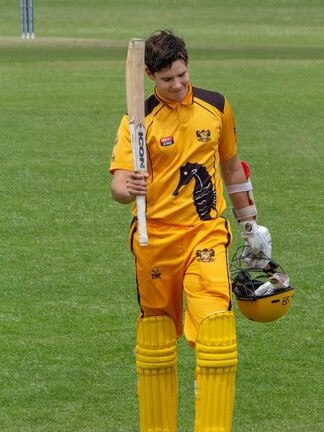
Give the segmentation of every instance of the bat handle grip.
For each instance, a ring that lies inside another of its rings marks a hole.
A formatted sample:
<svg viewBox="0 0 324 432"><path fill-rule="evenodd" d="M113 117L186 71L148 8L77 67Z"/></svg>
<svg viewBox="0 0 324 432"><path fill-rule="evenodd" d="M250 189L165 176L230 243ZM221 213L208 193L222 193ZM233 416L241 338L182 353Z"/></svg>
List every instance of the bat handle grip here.
<svg viewBox="0 0 324 432"><path fill-rule="evenodd" d="M146 210L145 212L146 205L145 200L145 196L138 195L136 198L137 209L138 225L139 242L140 246L146 246L148 243L148 239L146 223Z"/></svg>

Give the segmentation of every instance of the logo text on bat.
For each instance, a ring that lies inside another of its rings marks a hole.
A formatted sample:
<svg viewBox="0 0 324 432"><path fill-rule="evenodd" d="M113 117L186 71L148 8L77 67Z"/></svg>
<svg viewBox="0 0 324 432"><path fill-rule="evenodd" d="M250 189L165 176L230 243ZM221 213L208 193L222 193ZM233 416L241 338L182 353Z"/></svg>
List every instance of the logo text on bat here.
<svg viewBox="0 0 324 432"><path fill-rule="evenodd" d="M136 129L136 134L138 147L139 165L138 169L146 169L145 147L145 138L144 134L145 132L143 124L139 123Z"/></svg>

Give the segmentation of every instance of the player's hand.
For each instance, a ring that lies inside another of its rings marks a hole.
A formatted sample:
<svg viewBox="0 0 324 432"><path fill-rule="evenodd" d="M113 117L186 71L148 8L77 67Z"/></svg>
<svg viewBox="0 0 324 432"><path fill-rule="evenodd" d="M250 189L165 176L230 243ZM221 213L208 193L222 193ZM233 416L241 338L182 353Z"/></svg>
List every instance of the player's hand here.
<svg viewBox="0 0 324 432"><path fill-rule="evenodd" d="M131 196L141 195L145 195L147 192L147 185L148 173L140 172L130 172L128 176L126 181L126 185L128 192Z"/></svg>
<svg viewBox="0 0 324 432"><path fill-rule="evenodd" d="M241 256L243 260L248 268L254 268L263 269L268 263L271 257L271 237L269 232L267 228L259 225L254 221L244 221L240 223L242 230L242 236L245 241L245 246Z"/></svg>

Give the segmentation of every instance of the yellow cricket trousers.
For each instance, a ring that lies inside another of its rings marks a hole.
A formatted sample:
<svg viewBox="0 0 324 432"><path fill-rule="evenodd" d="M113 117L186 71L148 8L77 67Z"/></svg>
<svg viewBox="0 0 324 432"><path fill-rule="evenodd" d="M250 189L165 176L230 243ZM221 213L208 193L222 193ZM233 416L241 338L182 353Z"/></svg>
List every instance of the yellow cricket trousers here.
<svg viewBox="0 0 324 432"><path fill-rule="evenodd" d="M229 223L223 216L213 220L203 221L194 226L167 225L156 221L147 220L148 240L148 246L139 246L136 219L132 222L129 239L130 246L135 258L135 266L138 297L142 317L166 315L172 318L176 325L178 338L182 333L182 317L185 309L184 333L189 343L193 346L196 340L200 323L208 316L213 313L231 310L230 276L228 258L228 248L231 242L231 232Z"/></svg>

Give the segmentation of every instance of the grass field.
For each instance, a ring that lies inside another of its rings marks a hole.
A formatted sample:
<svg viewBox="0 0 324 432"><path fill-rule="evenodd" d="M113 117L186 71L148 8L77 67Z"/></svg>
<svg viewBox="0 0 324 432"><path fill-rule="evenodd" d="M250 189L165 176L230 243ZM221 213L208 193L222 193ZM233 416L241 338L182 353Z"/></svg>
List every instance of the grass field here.
<svg viewBox="0 0 324 432"><path fill-rule="evenodd" d="M146 37L157 28L172 28L186 39L191 55L191 79L195 85L220 91L228 97L235 113L241 156L251 163L260 223L270 228L273 239L273 255L287 270L296 288L294 307L286 317L274 323L262 325L250 322L237 313L240 358L233 432L322 432L324 423L323 326L323 215L324 6L321 0L227 0L136 1L86 0L35 0L35 41L21 41L19 34L19 2L0 0L0 267L0 430L6 432L138 432L136 385L133 350L137 309L132 259L127 247L127 233L130 220L129 209L113 202L110 197L108 166L118 122L125 109L124 70L127 44L130 37ZM179 432L193 431L193 383L194 354L182 338L179 342L179 367L180 383ZM234 247L240 243L238 228L233 221Z"/></svg>

